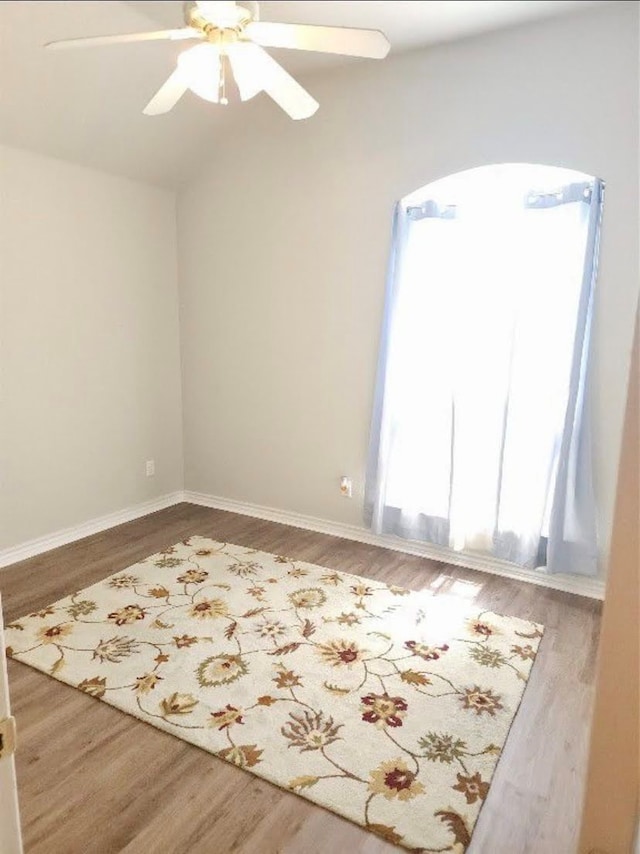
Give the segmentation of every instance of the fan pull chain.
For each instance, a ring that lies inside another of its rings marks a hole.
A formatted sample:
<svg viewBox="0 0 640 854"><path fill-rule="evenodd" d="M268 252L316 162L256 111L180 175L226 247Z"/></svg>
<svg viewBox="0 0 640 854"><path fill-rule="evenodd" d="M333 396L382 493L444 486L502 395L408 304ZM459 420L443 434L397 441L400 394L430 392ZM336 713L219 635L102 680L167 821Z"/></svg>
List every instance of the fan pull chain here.
<svg viewBox="0 0 640 854"><path fill-rule="evenodd" d="M228 104L228 100L226 96L226 78L225 74L226 58L225 54L221 54L220 59L220 68L219 91L219 104L226 105Z"/></svg>

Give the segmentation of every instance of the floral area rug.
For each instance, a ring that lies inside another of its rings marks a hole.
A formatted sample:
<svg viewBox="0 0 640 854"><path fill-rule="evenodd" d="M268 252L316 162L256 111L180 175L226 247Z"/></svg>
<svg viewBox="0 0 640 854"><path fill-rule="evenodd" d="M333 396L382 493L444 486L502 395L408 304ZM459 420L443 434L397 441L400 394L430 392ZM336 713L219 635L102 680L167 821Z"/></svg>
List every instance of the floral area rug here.
<svg viewBox="0 0 640 854"><path fill-rule="evenodd" d="M407 590L290 559L195 536L6 627L8 654L86 693L366 827L391 842L419 852L464 852L520 701L542 636L542 626L476 609L471 601Z"/></svg>

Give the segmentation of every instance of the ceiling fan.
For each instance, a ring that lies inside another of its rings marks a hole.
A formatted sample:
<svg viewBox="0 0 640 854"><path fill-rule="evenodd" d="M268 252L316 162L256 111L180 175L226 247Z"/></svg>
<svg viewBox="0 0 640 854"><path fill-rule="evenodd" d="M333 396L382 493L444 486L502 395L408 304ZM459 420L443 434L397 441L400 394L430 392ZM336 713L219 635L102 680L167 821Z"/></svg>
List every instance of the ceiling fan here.
<svg viewBox="0 0 640 854"><path fill-rule="evenodd" d="M259 21L258 3L230 0L197 0L183 3L186 26L178 29L74 39L50 42L44 47L56 49L159 40L196 40L200 43L184 51L178 57L176 69L142 111L149 116L169 112L188 89L209 102L226 104L226 73L230 69L238 89L241 100L245 101L264 91L293 119L307 118L315 113L319 104L263 47L285 48L379 59L387 56L390 46L384 34L378 30L266 22Z"/></svg>

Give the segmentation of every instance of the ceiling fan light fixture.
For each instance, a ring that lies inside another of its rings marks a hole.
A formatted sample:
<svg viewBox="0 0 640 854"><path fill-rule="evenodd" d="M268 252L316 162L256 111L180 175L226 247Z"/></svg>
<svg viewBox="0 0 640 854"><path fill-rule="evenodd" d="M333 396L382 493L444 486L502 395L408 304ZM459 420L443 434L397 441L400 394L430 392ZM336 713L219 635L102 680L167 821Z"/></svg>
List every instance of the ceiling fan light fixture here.
<svg viewBox="0 0 640 854"><path fill-rule="evenodd" d="M242 101L250 100L263 90L264 86L263 68L252 49L252 44L238 42L227 46L226 50L230 63L232 72Z"/></svg>
<svg viewBox="0 0 640 854"><path fill-rule="evenodd" d="M379 59L387 55L390 45L384 34L377 30L345 27L267 22L259 22L259 4L253 0L188 0L183 4L186 27L170 30L58 40L44 45L52 49L61 49L164 40L195 39L200 43L179 55L176 68L143 109L144 114L156 116L167 113L175 106L188 89L201 98L212 103L227 104L225 77L227 69L233 74L242 101L246 101L263 91L294 120L304 119L314 114L320 105L263 47L269 47Z"/></svg>
<svg viewBox="0 0 640 854"><path fill-rule="evenodd" d="M180 53L177 62L178 71L188 88L201 98L212 103L219 103L220 89L221 67L220 50L216 45L209 43L202 43Z"/></svg>

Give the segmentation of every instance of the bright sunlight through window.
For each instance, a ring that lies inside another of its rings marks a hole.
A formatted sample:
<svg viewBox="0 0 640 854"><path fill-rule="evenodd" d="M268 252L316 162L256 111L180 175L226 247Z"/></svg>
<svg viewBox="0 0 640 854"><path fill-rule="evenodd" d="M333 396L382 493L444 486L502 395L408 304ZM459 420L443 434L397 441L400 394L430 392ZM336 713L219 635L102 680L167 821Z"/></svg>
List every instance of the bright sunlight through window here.
<svg viewBox="0 0 640 854"><path fill-rule="evenodd" d="M560 168L523 164L505 164L475 169L440 180L403 199L407 228L398 273L402 282L390 337L385 408L389 418L386 505L448 522L448 545L457 549L490 550L497 532L514 532L520 537L539 535L549 511L569 391L572 358L587 243L588 204L572 204L591 198L593 177Z"/></svg>

